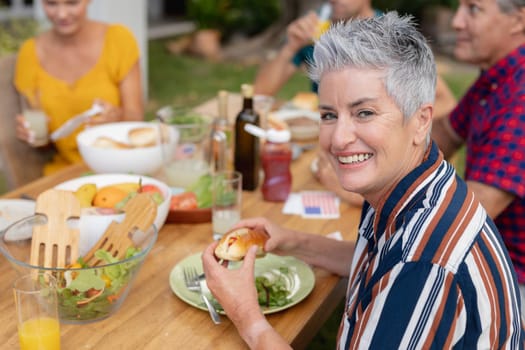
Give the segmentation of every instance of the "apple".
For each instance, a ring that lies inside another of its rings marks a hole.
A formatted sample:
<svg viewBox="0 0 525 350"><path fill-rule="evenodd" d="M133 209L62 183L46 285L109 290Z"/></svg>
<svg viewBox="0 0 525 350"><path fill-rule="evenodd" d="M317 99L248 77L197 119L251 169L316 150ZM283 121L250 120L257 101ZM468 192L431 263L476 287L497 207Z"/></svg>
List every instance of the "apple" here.
<svg viewBox="0 0 525 350"><path fill-rule="evenodd" d="M151 193L153 199L157 205L161 204L164 200L164 197L162 192L156 185L150 184L146 184L141 186L138 192L143 193Z"/></svg>

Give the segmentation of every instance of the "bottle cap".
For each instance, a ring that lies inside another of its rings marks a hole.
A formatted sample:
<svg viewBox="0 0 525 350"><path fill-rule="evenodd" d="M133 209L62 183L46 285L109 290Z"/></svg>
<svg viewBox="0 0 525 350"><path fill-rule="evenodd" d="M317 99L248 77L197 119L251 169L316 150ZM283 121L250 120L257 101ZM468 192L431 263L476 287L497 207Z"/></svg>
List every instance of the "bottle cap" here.
<svg viewBox="0 0 525 350"><path fill-rule="evenodd" d="M241 90L243 97L252 98L253 96L253 85L249 84L242 84L241 86Z"/></svg>
<svg viewBox="0 0 525 350"><path fill-rule="evenodd" d="M289 142L291 138L291 134L289 130L283 129L285 130L281 130L273 129L274 128L270 129L266 132L266 137L267 141L275 143L284 143Z"/></svg>

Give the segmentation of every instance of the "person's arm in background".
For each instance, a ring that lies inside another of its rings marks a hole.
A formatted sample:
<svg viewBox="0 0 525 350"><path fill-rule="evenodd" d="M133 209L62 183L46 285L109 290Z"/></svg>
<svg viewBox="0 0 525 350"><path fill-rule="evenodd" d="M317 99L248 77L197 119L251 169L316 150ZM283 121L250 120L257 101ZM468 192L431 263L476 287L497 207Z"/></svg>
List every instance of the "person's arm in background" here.
<svg viewBox="0 0 525 350"><path fill-rule="evenodd" d="M472 181L467 181L468 188L473 191L476 197L481 203L487 212L489 216L493 219L495 218L506 209L509 204L515 199L515 195L500 189L480 182Z"/></svg>
<svg viewBox="0 0 525 350"><path fill-rule="evenodd" d="M254 90L256 94L261 94L274 96L279 90L291 77L298 69L291 60L301 48L312 43L312 40L318 20L317 16L313 11L306 15L292 22L287 29L287 38L286 42L275 57L261 67L257 74L254 84Z"/></svg>
<svg viewBox="0 0 525 350"><path fill-rule="evenodd" d="M140 61L138 61L132 68L128 74L121 83L120 86L121 102L123 113L123 120L128 120L132 121L137 120L142 121L144 117L143 91L141 78L140 65Z"/></svg>
<svg viewBox="0 0 525 350"><path fill-rule="evenodd" d="M476 197L481 203L487 212L489 216L493 219L503 212L508 205L514 200L515 196L510 193L495 187L479 182L467 180L468 188L473 191ZM448 117L435 119L432 126L432 137L442 151L446 159L449 159L460 147L464 141L454 130L451 125Z"/></svg>
<svg viewBox="0 0 525 350"><path fill-rule="evenodd" d="M443 153L445 159L450 159L451 156L463 145L464 141L454 130L451 125L448 116L443 118L434 118L432 126L432 138L437 144L440 149Z"/></svg>

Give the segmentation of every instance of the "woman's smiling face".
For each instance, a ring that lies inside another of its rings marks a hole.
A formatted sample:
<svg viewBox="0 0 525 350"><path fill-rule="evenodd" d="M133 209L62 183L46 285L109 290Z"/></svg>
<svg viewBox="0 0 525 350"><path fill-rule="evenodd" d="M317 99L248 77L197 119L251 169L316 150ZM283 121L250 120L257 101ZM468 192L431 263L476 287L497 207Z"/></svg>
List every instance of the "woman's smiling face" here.
<svg viewBox="0 0 525 350"><path fill-rule="evenodd" d="M57 34L66 36L74 34L78 31L87 18L87 10L90 0L43 0L42 3L44 11L52 24L54 30Z"/></svg>
<svg viewBox="0 0 525 350"><path fill-rule="evenodd" d="M319 92L321 120L319 141L321 146L330 156L330 160L337 174L343 188L363 195L367 201L376 206L402 178L421 163L426 149L425 143L426 135L430 128L432 109L430 105L421 108L409 120L404 120L401 110L387 93L383 82L384 72L377 70L347 68L340 71L325 72L321 78Z"/></svg>

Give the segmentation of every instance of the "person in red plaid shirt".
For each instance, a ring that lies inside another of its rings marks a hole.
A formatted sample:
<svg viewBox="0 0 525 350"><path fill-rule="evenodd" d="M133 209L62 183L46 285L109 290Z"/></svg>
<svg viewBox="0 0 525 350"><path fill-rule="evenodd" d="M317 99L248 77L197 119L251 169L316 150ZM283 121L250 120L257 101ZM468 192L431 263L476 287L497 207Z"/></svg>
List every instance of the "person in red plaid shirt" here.
<svg viewBox="0 0 525 350"><path fill-rule="evenodd" d="M465 179L468 185L494 220L508 249L515 268L520 286L522 302L525 298L525 0L461 0L452 23L457 35L454 53L457 59L477 65L481 70L479 77L460 101L449 117L434 121L432 136L446 157L450 157L460 146L467 145ZM522 303L522 316L525 314Z"/></svg>

